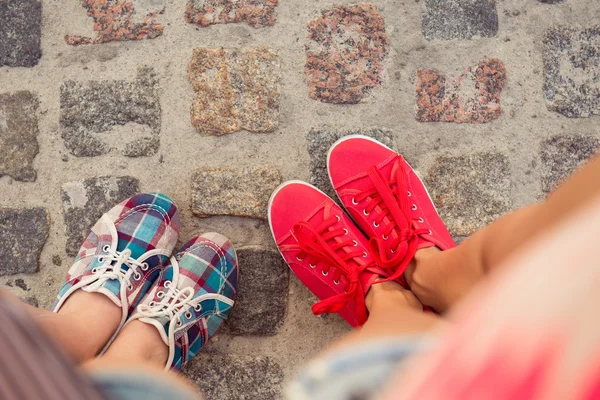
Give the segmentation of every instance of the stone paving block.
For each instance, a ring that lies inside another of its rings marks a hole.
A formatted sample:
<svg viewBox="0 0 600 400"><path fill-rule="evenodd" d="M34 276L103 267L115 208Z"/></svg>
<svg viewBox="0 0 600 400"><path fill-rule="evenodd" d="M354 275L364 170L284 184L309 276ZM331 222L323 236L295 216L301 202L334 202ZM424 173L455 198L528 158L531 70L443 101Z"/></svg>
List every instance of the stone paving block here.
<svg viewBox="0 0 600 400"><path fill-rule="evenodd" d="M396 149L393 132L382 129L371 129L351 131L334 131L314 129L308 133L307 144L308 153L310 156L310 162L309 166L311 183L317 187L333 199L337 200L337 196L334 191L331 185L327 169L327 153L330 148L336 141L345 136L358 134L368 136L381 142L391 148Z"/></svg>
<svg viewBox="0 0 600 400"><path fill-rule="evenodd" d="M546 4L559 4L564 2L564 0L537 0L539 1Z"/></svg>
<svg viewBox="0 0 600 400"><path fill-rule="evenodd" d="M600 139L595 137L579 135L574 135L570 136L555 136L541 143L542 177L542 191L547 194L554 190L558 184L568 177L584 163L592 157L600 148Z"/></svg>
<svg viewBox="0 0 600 400"><path fill-rule="evenodd" d="M429 171L425 181L434 203L452 235L457 236L467 236L496 219L511 209L511 183L509 162L507 156L497 152L488 152L454 156L443 155L438 157Z"/></svg>
<svg viewBox="0 0 600 400"><path fill-rule="evenodd" d="M87 12L88 17L92 18L94 22L93 28L97 36L91 37L70 34L65 36L66 43L70 45L97 44L115 41L153 39L162 35L165 27L158 22L158 15L165 12L164 0L82 0L82 5Z"/></svg>
<svg viewBox="0 0 600 400"><path fill-rule="evenodd" d="M503 111L500 102L500 96L506 81L506 70L504 65L499 59L488 59L480 62L475 66L467 68L465 72L457 77L449 77L438 71L427 69L417 70L416 94L417 110L416 117L418 121L425 122L486 123L499 118Z"/></svg>
<svg viewBox="0 0 600 400"><path fill-rule="evenodd" d="M117 151L128 157L151 156L158 152L161 121L161 110L159 98L158 80L153 68L140 68L136 79L132 81L120 80L91 81L84 83L73 81L67 81L61 86L60 103L61 107L60 124L65 145L73 155L80 157L93 157Z"/></svg>
<svg viewBox="0 0 600 400"><path fill-rule="evenodd" d="M197 96L191 108L191 121L199 132L214 135L221 135L244 130L252 132L274 132L279 124L280 88L281 70L278 54L265 46L254 48L230 49L194 49L188 72L190 83Z"/></svg>
<svg viewBox="0 0 600 400"><path fill-rule="evenodd" d="M254 167L231 167L223 166L204 168L197 170L192 177L192 211L196 216L203 217L218 215L225 215L244 216L256 218L267 219L267 205L271 194L281 182L281 175L276 166L269 165Z"/></svg>
<svg viewBox="0 0 600 400"><path fill-rule="evenodd" d="M185 21L202 27L206 27L215 24L238 23L244 22L255 28L259 28L267 26L274 26L276 18L275 9L279 0L188 0L185 12Z"/></svg>
<svg viewBox="0 0 600 400"><path fill-rule="evenodd" d="M120 202L140 192L138 179L127 176L122 177L105 176L96 177L80 181L69 182L62 185L62 197L64 218L67 238L66 251L69 256L76 256L82 242L87 236L91 228L104 213Z"/></svg>
<svg viewBox="0 0 600 400"><path fill-rule="evenodd" d="M8 175L19 181L32 182L36 180L36 171L33 167L33 161L39 151L37 137L39 133L37 115L39 103L37 97L28 91L20 91L12 94L0 94L0 175Z"/></svg>
<svg viewBox="0 0 600 400"><path fill-rule="evenodd" d="M278 251L254 246L249 246L237 249L239 264L243 278L239 282L238 292L235 305L227 321L228 332L235 335L274 335L283 324L286 311L289 282L289 268L285 263Z"/></svg>
<svg viewBox="0 0 600 400"><path fill-rule="evenodd" d="M363 4L348 6L340 6L322 12L320 17L309 22L307 36L305 73L308 79L310 98L328 103L341 104L355 104L360 102L371 90L382 83L383 62L389 51L389 38L385 31L384 17L372 4Z"/></svg>
<svg viewBox="0 0 600 400"><path fill-rule="evenodd" d="M200 352L196 358L182 370L183 374L200 389L206 400L274 400L281 399L284 376L281 366L272 358L260 356L256 357L243 356L205 352Z"/></svg>
<svg viewBox="0 0 600 400"><path fill-rule="evenodd" d="M42 208L30 208L14 209L2 208L0 211L0 258L2 262L0 265L0 275L8 275L20 273L36 273L39 269L39 256L48 237L50 221L49 216L46 210Z"/></svg>
<svg viewBox="0 0 600 400"><path fill-rule="evenodd" d="M40 0L5 0L0 2L0 66L19 67L32 67L38 64L42 54L40 45L41 41L41 15L42 9Z"/></svg>
<svg viewBox="0 0 600 400"><path fill-rule="evenodd" d="M600 115L600 25L596 27L582 30L566 27L554 27L547 30L543 42L543 55L545 75L544 92L548 108L571 118L582 117L588 117L592 115Z"/></svg>
<svg viewBox="0 0 600 400"><path fill-rule="evenodd" d="M425 0L424 5L424 10L422 16L422 29L425 39L430 40L450 40L454 39L465 40L469 40L475 37L495 37L498 31L498 18L495 0Z"/></svg>

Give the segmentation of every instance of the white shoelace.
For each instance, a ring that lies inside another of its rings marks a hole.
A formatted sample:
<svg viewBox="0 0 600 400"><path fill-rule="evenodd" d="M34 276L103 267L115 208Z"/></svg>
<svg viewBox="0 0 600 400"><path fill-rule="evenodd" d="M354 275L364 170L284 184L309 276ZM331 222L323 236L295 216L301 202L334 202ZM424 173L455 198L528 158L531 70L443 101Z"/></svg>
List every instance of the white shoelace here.
<svg viewBox="0 0 600 400"><path fill-rule="evenodd" d="M200 304L193 304L194 292L193 288L189 287L181 289L172 286L172 281L166 281L164 287L169 290L165 292L161 290L155 295L162 300L158 302L151 301L148 305L142 304L138 306L138 312L142 317L157 318L165 316L169 318L171 322L176 321L177 325L181 327L182 323L180 316L183 310L193 306L196 312L200 312L201 308ZM187 311L184 316L189 320L192 316L191 312Z"/></svg>
<svg viewBox="0 0 600 400"><path fill-rule="evenodd" d="M142 275L138 270L146 271L148 268L148 264L137 260L131 257L131 251L127 249L121 252L111 249L110 245L105 245L102 250L105 254L98 256L98 261L104 264L100 266L92 269L92 273L98 277L96 285L102 285L108 280L114 279L126 283L129 290L133 287L129 280L132 274L135 280L140 280ZM124 266L128 268L125 269L121 268Z"/></svg>

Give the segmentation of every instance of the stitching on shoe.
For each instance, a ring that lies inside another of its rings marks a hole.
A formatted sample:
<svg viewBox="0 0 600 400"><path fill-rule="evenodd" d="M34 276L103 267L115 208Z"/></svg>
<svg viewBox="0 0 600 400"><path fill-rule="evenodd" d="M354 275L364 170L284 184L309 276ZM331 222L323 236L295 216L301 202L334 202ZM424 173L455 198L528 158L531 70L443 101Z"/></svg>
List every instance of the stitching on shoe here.
<svg viewBox="0 0 600 400"><path fill-rule="evenodd" d="M166 233L170 236L173 230L170 225L171 220L166 210L162 207L158 205L146 203L147 204L141 204L134 207L129 210L124 214L117 219L114 223L116 225L122 221L126 218L135 214L141 212L142 209L152 209L158 212L162 216L166 223Z"/></svg>

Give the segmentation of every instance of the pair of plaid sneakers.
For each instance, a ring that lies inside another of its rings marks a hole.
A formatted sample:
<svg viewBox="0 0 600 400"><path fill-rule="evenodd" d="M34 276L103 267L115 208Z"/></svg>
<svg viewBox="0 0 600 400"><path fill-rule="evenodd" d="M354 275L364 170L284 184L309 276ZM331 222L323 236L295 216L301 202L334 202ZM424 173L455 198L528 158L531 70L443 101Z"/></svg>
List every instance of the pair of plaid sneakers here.
<svg viewBox="0 0 600 400"><path fill-rule="evenodd" d="M169 350L166 369L178 369L195 355L214 334L228 316L234 304L238 278L238 265L236 253L230 241L219 233L209 233L193 238L171 257L179 236L179 213L173 201L164 194L154 193L136 195L112 208L93 227L83 243L52 308L56 313L73 292L80 290L104 294L123 310L119 327L105 349L127 323L136 320L155 326Z"/></svg>
<svg viewBox="0 0 600 400"><path fill-rule="evenodd" d="M361 326L367 319L365 296L375 281L393 280L408 288L403 274L417 250L432 247L445 250L455 246L452 238L438 214L424 185L406 161L398 154L384 145L366 136L353 135L342 138L333 145L328 154L327 166L332 185L347 213L325 194L312 185L299 181L289 181L281 185L272 195L269 204L269 222L276 243L283 257L296 275L321 301L313 306L313 314L338 312L351 326Z"/></svg>

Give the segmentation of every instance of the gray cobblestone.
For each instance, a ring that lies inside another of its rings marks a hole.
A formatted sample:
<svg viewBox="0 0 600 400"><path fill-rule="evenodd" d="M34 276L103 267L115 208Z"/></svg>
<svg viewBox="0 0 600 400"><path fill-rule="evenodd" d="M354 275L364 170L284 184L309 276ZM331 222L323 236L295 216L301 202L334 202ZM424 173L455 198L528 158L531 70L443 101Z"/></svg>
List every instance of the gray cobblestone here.
<svg viewBox="0 0 600 400"><path fill-rule="evenodd" d="M123 80L113 81L92 81L84 84L76 81L67 81L62 85L60 99L61 109L60 122L63 138L66 146L73 155L90 157L103 155L116 150L129 157L150 156L157 152L159 145L159 135L161 123L161 111L158 90L158 81L153 70L149 68L140 68L137 79L132 81Z"/></svg>
<svg viewBox="0 0 600 400"><path fill-rule="evenodd" d="M549 29L544 36L544 50L543 55L545 71L544 91L548 108L571 118L580 117L588 117L592 115L600 115L600 26L583 30L561 26Z"/></svg>
<svg viewBox="0 0 600 400"><path fill-rule="evenodd" d="M422 24L423 34L427 40L449 40L456 39L465 40L472 39L477 36L482 37L491 37L496 36L498 29L498 18L495 0L425 0Z"/></svg>
<svg viewBox="0 0 600 400"><path fill-rule="evenodd" d="M31 92L21 91L13 94L0 94L0 175L8 175L19 181L32 182L36 180L37 174L33 166L33 161L39 151L37 137L39 133L37 116L38 100Z"/></svg>
<svg viewBox="0 0 600 400"><path fill-rule="evenodd" d="M256 218L267 219L267 204L271 194L281 182L280 173L276 166L268 165L251 168L239 168L222 166L205 168L196 171L192 178L192 211L196 216L203 217L214 215L225 215L244 216Z"/></svg>
<svg viewBox="0 0 600 400"><path fill-rule="evenodd" d="M277 251L254 246L237 249L240 268L243 272L243 277L240 281L235 306L227 322L229 332L236 335L274 335L282 325L286 313L287 297L289 282L289 268L284 262L281 256Z"/></svg>
<svg viewBox="0 0 600 400"><path fill-rule="evenodd" d="M479 153L457 156L439 156L433 166L428 172L426 183L433 200L442 218L453 236L467 236L496 219L511 209L511 183L510 170L507 157L500 153Z"/></svg>
<svg viewBox="0 0 600 400"><path fill-rule="evenodd" d="M546 195L556 188L557 185L569 176L600 149L600 139L595 137L579 135L573 135L569 136L555 136L543 142L541 146L542 174L542 190Z"/></svg>
<svg viewBox="0 0 600 400"><path fill-rule="evenodd" d="M0 209L0 259L2 263L0 267L0 275L23 273L36 273L39 269L39 257L48 236L50 223L48 214L46 210L42 208L12 209Z"/></svg>
<svg viewBox="0 0 600 400"><path fill-rule="evenodd" d="M0 66L21 67L32 67L38 64L41 54L41 26L42 6L40 0L5 0L0 2Z"/></svg>
<svg viewBox="0 0 600 400"><path fill-rule="evenodd" d="M115 205L139 192L139 181L135 178L127 176L123 177L105 176L103 177L96 177L80 181L69 182L62 185L62 196L64 219L66 226L67 239L66 252L71 256L76 256L83 240L87 237L90 229L103 214Z"/></svg>
<svg viewBox="0 0 600 400"><path fill-rule="evenodd" d="M281 367L270 357L252 357L213 353L200 353L194 361L184 369L184 375L200 388L207 400L273 400L281 398L282 384L284 376Z"/></svg>

